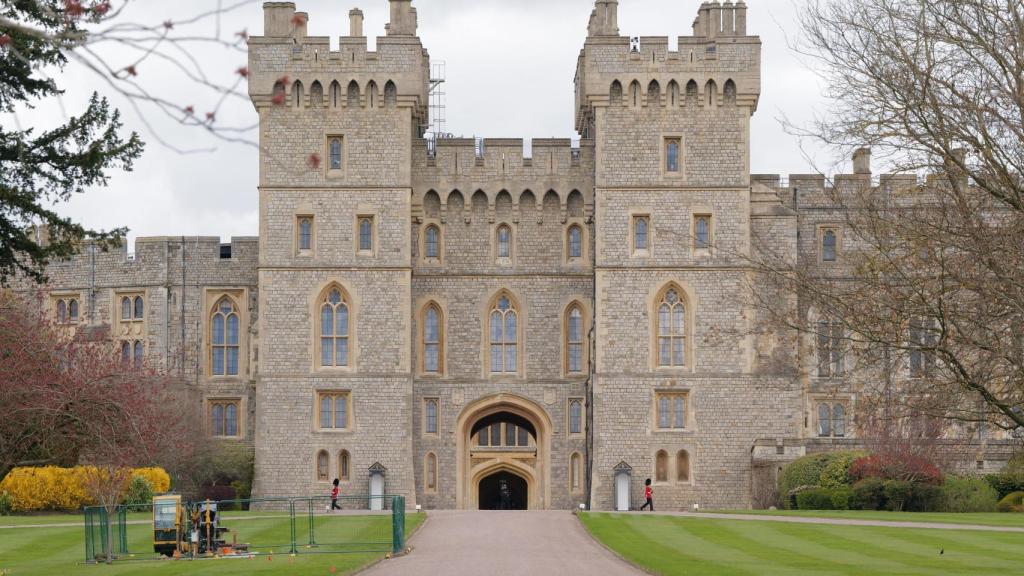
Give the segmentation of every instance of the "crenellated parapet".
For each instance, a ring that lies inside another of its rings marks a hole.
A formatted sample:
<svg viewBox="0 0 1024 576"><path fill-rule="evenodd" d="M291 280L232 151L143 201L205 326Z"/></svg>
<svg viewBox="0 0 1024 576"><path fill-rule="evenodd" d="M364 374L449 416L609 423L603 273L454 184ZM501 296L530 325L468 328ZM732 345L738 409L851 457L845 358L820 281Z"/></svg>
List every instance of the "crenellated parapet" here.
<svg viewBox="0 0 1024 576"><path fill-rule="evenodd" d="M351 92L357 92L359 106L385 106L385 88L389 87L395 106L412 108L415 119L423 126L426 122L429 82L429 55L416 35L417 17L410 0L391 0L391 21L386 28L386 36L377 38L377 50L370 51L364 34L362 10L354 9L349 12L349 35L339 38L339 50L331 50L329 37L307 36L309 17L307 13L297 11L294 2L269 2L264 4L265 28L263 35L249 38L249 93L257 110L275 106L341 108L354 104L349 97ZM379 91L379 99L370 93L374 87Z"/></svg>
<svg viewBox="0 0 1024 576"><path fill-rule="evenodd" d="M640 37L636 39L619 35L617 13L618 3L613 0L599 0L591 16L587 41L578 61L576 83L576 129L582 133L587 132L593 119L595 107L633 106L646 107L660 106L671 107L694 106L701 110L730 105L745 107L752 114L756 111L761 91L760 64L761 43L759 37L746 35L747 6L742 2L707 2L702 5L693 26L693 36L680 36L676 50L670 50L668 37ZM656 102L648 98L652 83L658 83L660 97ZM633 100L631 91L636 86L639 99Z"/></svg>

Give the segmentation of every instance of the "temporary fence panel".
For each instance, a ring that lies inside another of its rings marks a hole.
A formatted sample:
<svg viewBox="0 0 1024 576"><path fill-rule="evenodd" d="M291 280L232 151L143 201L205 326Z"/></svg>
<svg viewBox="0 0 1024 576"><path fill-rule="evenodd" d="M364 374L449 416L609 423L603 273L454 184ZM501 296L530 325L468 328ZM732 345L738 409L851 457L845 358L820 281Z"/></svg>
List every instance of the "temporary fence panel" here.
<svg viewBox="0 0 1024 576"><path fill-rule="evenodd" d="M264 555L274 554L400 552L405 546L405 497L388 495L381 497L359 496L338 497L335 510L329 497L293 498L274 498L184 503L187 518L209 503L216 506L217 526L227 530L219 538L225 545L247 552ZM147 560L161 557L154 550L153 507L148 504L140 506L118 506L111 515L104 507L86 507L84 516L86 561L93 563L118 560ZM181 536L184 541L190 541L191 525L186 525ZM374 500L379 501L380 512L372 511Z"/></svg>

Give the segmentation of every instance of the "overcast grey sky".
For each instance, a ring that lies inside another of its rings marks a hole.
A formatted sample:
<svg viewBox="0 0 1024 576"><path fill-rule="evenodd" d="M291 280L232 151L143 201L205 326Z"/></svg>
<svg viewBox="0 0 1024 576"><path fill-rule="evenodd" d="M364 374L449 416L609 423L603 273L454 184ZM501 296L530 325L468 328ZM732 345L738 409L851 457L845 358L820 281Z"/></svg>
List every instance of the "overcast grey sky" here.
<svg viewBox="0 0 1024 576"><path fill-rule="evenodd" d="M417 0L421 37L433 60L447 62L447 130L458 135L524 138L573 137L573 77L594 0ZM63 206L59 210L95 228L129 226L131 240L138 236L185 235L231 236L254 235L258 232L257 153L255 146L218 142L197 129L183 127L151 110L146 113L151 129L119 98L111 100L122 109L126 126L139 132L149 145L133 173L115 172L108 188L95 189ZM786 46L798 34L794 0L749 0L749 33L761 36L763 43L762 97L752 125L752 170L756 173L804 173L812 170L797 141L782 130L779 120L782 116L801 123L825 107L818 78ZM631 36L688 36L701 0L619 0L620 33ZM297 0L298 10L309 12L309 35L337 37L348 33L348 10L357 6L365 12L365 35L382 36L389 12L387 0ZM211 9L215 0L133 0L123 18L152 24ZM214 98L156 65L139 69L140 80L175 101L194 103L200 115L213 106ZM106 88L94 74L72 64L58 79L67 92L63 105L68 114L80 113L91 91ZM262 2L255 1L225 16L221 26L225 36L246 28L253 35L262 34ZM228 83L237 68L245 64L245 54L218 47L200 52L206 65ZM51 103L32 111L20 111L16 120L24 127L45 127L64 113ZM249 103L235 99L220 110L218 122L254 124L257 116ZM173 145L188 148L216 147L216 151L182 155L155 141L152 129ZM826 165L832 159L812 148L815 158ZM212 34L213 22L208 22L200 32ZM0 118L7 125L16 119L6 116Z"/></svg>

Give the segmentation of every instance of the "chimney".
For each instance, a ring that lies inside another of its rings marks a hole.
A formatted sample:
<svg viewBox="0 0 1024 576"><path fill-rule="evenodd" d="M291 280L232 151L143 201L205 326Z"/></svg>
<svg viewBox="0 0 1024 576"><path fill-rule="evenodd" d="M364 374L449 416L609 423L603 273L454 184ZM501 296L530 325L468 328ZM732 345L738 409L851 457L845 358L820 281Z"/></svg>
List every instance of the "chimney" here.
<svg viewBox="0 0 1024 576"><path fill-rule="evenodd" d="M263 4L265 20L264 36L269 37L288 37L292 36L293 25L292 20L295 15L295 4L292 2L267 2Z"/></svg>
<svg viewBox="0 0 1024 576"><path fill-rule="evenodd" d="M735 16L734 15L735 27L735 36L745 37L747 34L747 7L743 0L738 0L734 6Z"/></svg>
<svg viewBox="0 0 1024 576"><path fill-rule="evenodd" d="M416 32L416 28L415 17L412 10L411 4L411 0L389 0L390 4L390 22L386 29L388 35L403 36L414 36Z"/></svg>
<svg viewBox="0 0 1024 576"><path fill-rule="evenodd" d="M363 25L364 17L363 13L360 9L356 8L349 11L350 23L350 37L363 37Z"/></svg>
<svg viewBox="0 0 1024 576"><path fill-rule="evenodd" d="M722 17L722 36L734 36L734 7L731 0L726 0L723 6Z"/></svg>
<svg viewBox="0 0 1024 576"><path fill-rule="evenodd" d="M602 36L619 36L619 31L617 21L618 0L596 0L595 35Z"/></svg>
<svg viewBox="0 0 1024 576"><path fill-rule="evenodd" d="M291 22L290 23L293 35L298 38L305 38L307 35L307 29L309 18L308 13L304 12L295 12Z"/></svg>
<svg viewBox="0 0 1024 576"><path fill-rule="evenodd" d="M871 148L860 148L855 151L853 155L853 163L854 173L859 175L864 174L869 175L872 173L871 162Z"/></svg>
<svg viewBox="0 0 1024 576"><path fill-rule="evenodd" d="M710 5L709 11L708 38L715 38L721 35L722 13L722 8L720 3L716 0L714 0Z"/></svg>

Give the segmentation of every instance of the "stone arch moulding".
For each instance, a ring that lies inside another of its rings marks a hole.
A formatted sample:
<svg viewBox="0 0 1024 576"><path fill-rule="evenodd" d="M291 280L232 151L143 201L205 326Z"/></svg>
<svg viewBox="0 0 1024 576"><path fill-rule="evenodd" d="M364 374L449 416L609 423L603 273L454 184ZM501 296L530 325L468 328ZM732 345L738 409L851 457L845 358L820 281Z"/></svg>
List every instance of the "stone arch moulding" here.
<svg viewBox="0 0 1024 576"><path fill-rule="evenodd" d="M480 480L496 472L506 470L527 480L529 491L529 509L549 509L551 500L551 450L553 426L550 416L544 408L530 399L514 394L501 393L481 398L467 405L460 413L456 421L456 452L457 456L456 483L456 509L475 509L478 505L477 489ZM523 463L508 458L473 465L471 451L472 426L482 418L505 412L525 419L535 427L536 435L537 453L533 470Z"/></svg>
<svg viewBox="0 0 1024 576"><path fill-rule="evenodd" d="M654 370L672 370L686 372L693 372L697 363L697 349L694 343L697 337L696 312L699 306L699 302L695 292L687 282L677 279L669 279L655 284L648 295L649 333L649 366ZM668 291L672 289L676 290L684 306L685 366L681 368L667 368L659 365L658 326L659 303Z"/></svg>
<svg viewBox="0 0 1024 576"><path fill-rule="evenodd" d="M312 292L308 303L310 316L308 355L313 373L334 372L355 372L359 359L359 325L360 301L357 293L350 284L336 278L332 278L319 283ZM323 301L333 289L337 289L341 292L341 296L348 305L348 343L348 367L320 367L320 314Z"/></svg>

